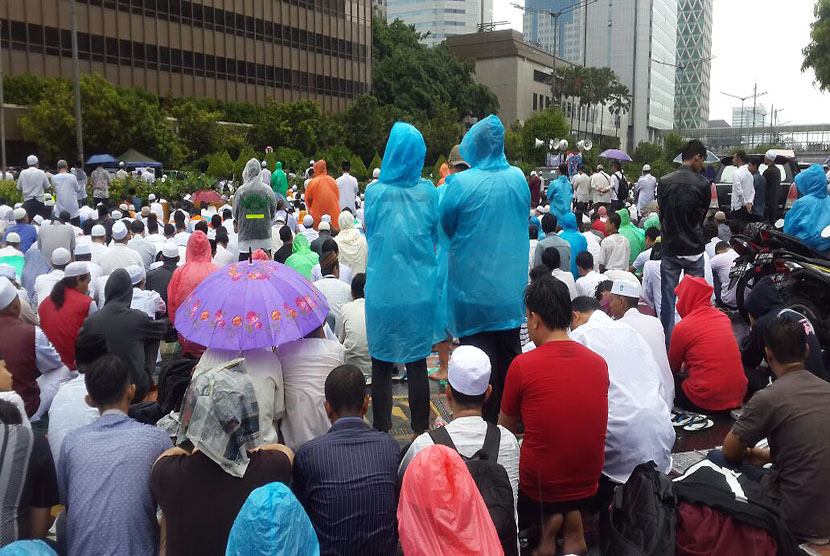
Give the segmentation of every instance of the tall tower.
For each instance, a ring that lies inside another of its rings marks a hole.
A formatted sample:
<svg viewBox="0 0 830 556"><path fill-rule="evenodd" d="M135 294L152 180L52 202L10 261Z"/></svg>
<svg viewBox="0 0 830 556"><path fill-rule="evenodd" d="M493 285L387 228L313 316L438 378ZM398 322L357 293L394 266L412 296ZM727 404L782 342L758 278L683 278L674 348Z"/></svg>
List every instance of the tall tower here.
<svg viewBox="0 0 830 556"><path fill-rule="evenodd" d="M709 119L709 113L713 12L713 0L678 0L677 50L676 57L678 66L675 79L675 127L679 129L689 129L706 127Z"/></svg>
<svg viewBox="0 0 830 556"><path fill-rule="evenodd" d="M414 25L416 30L421 33L429 33L428 37L421 42L431 47L443 41L448 36L473 33L477 32L480 22L492 22L493 0L387 0L387 21L402 20L407 24ZM482 17L482 8L484 12Z"/></svg>

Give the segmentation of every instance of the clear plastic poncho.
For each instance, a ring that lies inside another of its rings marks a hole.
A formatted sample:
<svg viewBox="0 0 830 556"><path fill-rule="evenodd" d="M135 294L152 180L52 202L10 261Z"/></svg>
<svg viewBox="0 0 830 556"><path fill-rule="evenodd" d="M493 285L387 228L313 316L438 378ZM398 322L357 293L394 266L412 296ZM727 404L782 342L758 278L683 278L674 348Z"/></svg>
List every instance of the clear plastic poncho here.
<svg viewBox="0 0 830 556"><path fill-rule="evenodd" d="M447 293L448 328L455 337L464 337L478 332L505 330L520 327L525 318L523 292L526 285L529 247L528 216L530 205L530 192L522 171L509 165L504 154L504 129L499 119L492 115L473 126L461 142L461 155L471 165L470 169L455 175L440 203L441 224L451 242L448 258Z"/></svg>
<svg viewBox="0 0 830 556"><path fill-rule="evenodd" d="M367 336L371 357L388 362L412 362L430 355L439 296L438 267L435 248L438 240L438 194L433 184L420 177L427 148L419 131L409 124L398 122L393 127L386 147L379 180L365 192L365 226L368 245L367 280L365 287L365 301Z"/></svg>
<svg viewBox="0 0 830 556"><path fill-rule="evenodd" d="M795 177L795 184L802 197L797 199L785 217L784 232L797 237L809 246L818 251L830 251L830 238L823 238L821 234L823 229L830 225L830 198L827 193L827 178L821 166L817 164L813 164Z"/></svg>
<svg viewBox="0 0 830 556"><path fill-rule="evenodd" d="M252 491L237 515L229 535L225 556L318 556L320 552L318 540L310 520L300 503L288 487L280 482L273 482Z"/></svg>

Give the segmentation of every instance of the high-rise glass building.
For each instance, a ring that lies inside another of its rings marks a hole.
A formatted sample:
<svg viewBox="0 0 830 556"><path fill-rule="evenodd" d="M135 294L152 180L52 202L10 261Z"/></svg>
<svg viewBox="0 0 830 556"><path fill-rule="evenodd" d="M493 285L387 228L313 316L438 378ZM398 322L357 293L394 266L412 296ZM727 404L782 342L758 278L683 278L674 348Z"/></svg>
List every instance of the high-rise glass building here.
<svg viewBox="0 0 830 556"><path fill-rule="evenodd" d="M523 21L523 32L525 41L536 45L550 53L575 64L583 64L585 49L585 28L584 23L587 13L587 5L563 14L558 18L557 30L554 34L554 18L548 13L539 12L559 12L576 4L577 0L526 0ZM557 43L557 49L553 49L554 37Z"/></svg>
<svg viewBox="0 0 830 556"><path fill-rule="evenodd" d="M473 33L477 32L479 24L483 22L487 23L492 21L493 0L387 0L387 20L391 22L396 19L401 19L406 23L414 26L419 33L430 33L422 42L431 46L439 43L449 36Z"/></svg>
<svg viewBox="0 0 830 556"><path fill-rule="evenodd" d="M679 129L701 128L707 126L709 115L713 14L713 0L678 0L677 47L677 68L675 82L675 126Z"/></svg>

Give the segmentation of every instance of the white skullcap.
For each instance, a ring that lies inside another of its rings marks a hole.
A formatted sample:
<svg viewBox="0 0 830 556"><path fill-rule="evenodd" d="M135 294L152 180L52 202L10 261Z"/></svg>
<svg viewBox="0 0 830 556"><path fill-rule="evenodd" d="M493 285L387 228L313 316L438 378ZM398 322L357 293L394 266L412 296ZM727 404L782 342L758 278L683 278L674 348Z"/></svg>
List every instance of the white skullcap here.
<svg viewBox="0 0 830 556"><path fill-rule="evenodd" d="M530 175L532 176L536 176L537 174L535 170L533 171L531 171Z"/></svg>
<svg viewBox="0 0 830 556"><path fill-rule="evenodd" d="M719 221L724 221L726 220L726 216L724 212L719 210L714 215L714 220Z"/></svg>
<svg viewBox="0 0 830 556"><path fill-rule="evenodd" d="M20 243L21 239L19 234L15 232L9 232L6 236L6 242L9 243Z"/></svg>
<svg viewBox="0 0 830 556"><path fill-rule="evenodd" d="M33 166L38 164L38 160L37 156L33 155L29 155L27 158L27 165L29 166Z"/></svg>
<svg viewBox="0 0 830 556"><path fill-rule="evenodd" d="M162 248L162 255L167 258L174 258L179 256L179 252L178 247L175 243L167 241L169 242L165 242Z"/></svg>
<svg viewBox="0 0 830 556"><path fill-rule="evenodd" d="M325 214L321 217L321 221L323 222L327 222L331 223L332 218L331 217L329 214Z"/></svg>
<svg viewBox="0 0 830 556"><path fill-rule="evenodd" d="M99 224L92 226L91 232L91 236L94 237L102 237L106 235L106 230L104 226Z"/></svg>
<svg viewBox="0 0 830 556"><path fill-rule="evenodd" d="M765 158L771 160L771 161L775 161L776 157L776 153L771 149L767 150L765 154Z"/></svg>
<svg viewBox="0 0 830 556"><path fill-rule="evenodd" d="M52 252L51 259L53 266L60 266L67 265L71 260L71 255L68 250L62 247L59 247Z"/></svg>
<svg viewBox="0 0 830 556"><path fill-rule="evenodd" d="M54 200L51 198L50 198L46 200L44 204L48 207L54 206L55 204Z"/></svg>
<svg viewBox="0 0 830 556"><path fill-rule="evenodd" d="M7 307L18 297L16 289L7 277L0 277L0 311Z"/></svg>
<svg viewBox="0 0 830 556"><path fill-rule="evenodd" d="M625 297L639 298L641 293L641 286L637 283L627 280L615 280L613 283L611 293Z"/></svg>
<svg viewBox="0 0 830 556"><path fill-rule="evenodd" d="M88 267L86 263L81 261L82 262L73 262L67 265L64 271L64 277L73 277L82 276L90 273Z"/></svg>
<svg viewBox="0 0 830 556"><path fill-rule="evenodd" d="M132 285L136 285L142 281L146 276L145 270L143 265L131 265L125 268L130 277Z"/></svg>
<svg viewBox="0 0 830 556"><path fill-rule="evenodd" d="M642 171L651 171L651 166L648 164L644 164L642 168Z"/></svg>
<svg viewBox="0 0 830 556"><path fill-rule="evenodd" d="M131 203L128 207L128 210L131 211L135 211L135 206L132 204Z"/></svg>
<svg viewBox="0 0 830 556"><path fill-rule="evenodd" d="M119 209L122 211L126 212L128 209L128 205L125 203L123 203L119 205Z"/></svg>
<svg viewBox="0 0 830 556"><path fill-rule="evenodd" d="M16 272L14 268L10 265L4 263L0 265L0 277L4 277L11 281L16 279Z"/></svg>
<svg viewBox="0 0 830 556"><path fill-rule="evenodd" d="M454 349L449 363L448 380L453 391L470 396L478 396L485 393L490 382L491 364L488 355L476 346L464 345Z"/></svg>
<svg viewBox="0 0 830 556"><path fill-rule="evenodd" d="M314 219L313 219L312 215L308 214L306 214L303 219L303 226L307 228L309 228L313 226Z"/></svg>
<svg viewBox="0 0 830 556"><path fill-rule="evenodd" d="M380 168L374 168L373 171L373 177L374 179L378 179L380 175Z"/></svg>
<svg viewBox="0 0 830 556"><path fill-rule="evenodd" d="M544 207L541 205L540 205L536 207L535 211L540 213L544 213Z"/></svg>
<svg viewBox="0 0 830 556"><path fill-rule="evenodd" d="M15 208L13 212L13 217L15 220L19 220L23 219L26 215L27 214L25 209L21 208Z"/></svg>
<svg viewBox="0 0 830 556"><path fill-rule="evenodd" d="M116 220L120 220L122 217L123 216L121 212L117 210L113 210L111 214L112 219Z"/></svg>
<svg viewBox="0 0 830 556"><path fill-rule="evenodd" d="M150 201L152 201L156 200L156 198L155 194L151 193L150 193L148 197L149 202Z"/></svg>
<svg viewBox="0 0 830 556"><path fill-rule="evenodd" d="M596 168L598 169L596 170L603 170L604 168L602 164L598 164Z"/></svg>
<svg viewBox="0 0 830 556"><path fill-rule="evenodd" d="M263 168L267 167L267 161L265 160L263 160L261 164L261 165Z"/></svg>
<svg viewBox="0 0 830 556"><path fill-rule="evenodd" d="M127 234L127 228L124 223L119 221L114 224L112 228L112 237L117 240L121 240L125 238Z"/></svg>
<svg viewBox="0 0 830 556"><path fill-rule="evenodd" d="M89 241L80 241L75 245L74 253L76 256L81 255L91 255L91 246Z"/></svg>
<svg viewBox="0 0 830 556"><path fill-rule="evenodd" d="M548 214L550 213L550 206L543 206L542 209L543 213Z"/></svg>
<svg viewBox="0 0 830 556"><path fill-rule="evenodd" d="M325 221L322 221L318 226L318 230L323 231L330 231L331 227L330 223Z"/></svg>
<svg viewBox="0 0 830 556"><path fill-rule="evenodd" d="M33 218L33 220L37 225L41 225L42 224L44 220L42 216L38 214Z"/></svg>

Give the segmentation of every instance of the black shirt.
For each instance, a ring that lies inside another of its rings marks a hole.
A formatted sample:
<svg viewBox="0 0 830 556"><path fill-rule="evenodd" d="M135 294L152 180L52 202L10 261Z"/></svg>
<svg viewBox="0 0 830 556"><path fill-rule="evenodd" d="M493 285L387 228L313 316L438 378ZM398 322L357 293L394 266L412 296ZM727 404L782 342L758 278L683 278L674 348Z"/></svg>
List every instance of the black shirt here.
<svg viewBox="0 0 830 556"><path fill-rule="evenodd" d="M685 166L661 178L658 189L658 202L661 227L661 242L664 256L681 256L696 255L704 252L705 244L702 231L702 227L711 199L711 184L707 178Z"/></svg>
<svg viewBox="0 0 830 556"><path fill-rule="evenodd" d="M291 256L293 252L293 243L287 243L282 246L274 255L274 261L285 264L287 258Z"/></svg>
<svg viewBox="0 0 830 556"><path fill-rule="evenodd" d="M781 176L779 168L775 165L771 165L764 171L763 176L766 181L766 194L765 213L769 222L774 223L777 218L779 207L779 203L778 199L781 180Z"/></svg>

